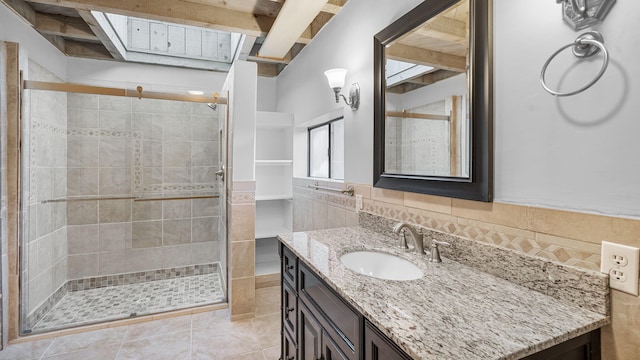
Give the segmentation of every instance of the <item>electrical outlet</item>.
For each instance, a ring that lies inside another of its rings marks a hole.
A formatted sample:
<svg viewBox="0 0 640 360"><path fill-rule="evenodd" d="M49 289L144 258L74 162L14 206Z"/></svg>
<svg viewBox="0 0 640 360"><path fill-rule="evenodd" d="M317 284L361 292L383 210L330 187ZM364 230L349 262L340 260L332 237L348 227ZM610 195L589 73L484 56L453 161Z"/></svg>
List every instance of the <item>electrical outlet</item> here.
<svg viewBox="0 0 640 360"><path fill-rule="evenodd" d="M357 194L356 197L356 212L358 212L363 209L363 196Z"/></svg>
<svg viewBox="0 0 640 360"><path fill-rule="evenodd" d="M609 283L612 289L616 289L638 296L638 279L640 274L639 270L640 266L640 248L603 241L601 252L601 272L608 274L610 279Z"/></svg>

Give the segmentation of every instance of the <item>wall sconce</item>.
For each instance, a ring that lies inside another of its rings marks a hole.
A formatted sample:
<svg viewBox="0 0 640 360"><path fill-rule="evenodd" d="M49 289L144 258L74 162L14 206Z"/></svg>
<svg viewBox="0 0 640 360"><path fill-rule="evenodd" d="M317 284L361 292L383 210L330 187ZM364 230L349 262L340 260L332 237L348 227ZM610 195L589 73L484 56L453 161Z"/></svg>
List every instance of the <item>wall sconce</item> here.
<svg viewBox="0 0 640 360"><path fill-rule="evenodd" d="M344 99L345 103L350 106L352 110L357 110L359 106L360 96L360 91L358 83L353 83L350 89L349 94L348 100L344 95L340 93L343 86L344 86L345 78L347 71L347 69L337 68L325 71L324 73L328 80L330 86L333 90L335 94L336 103L339 103L340 96Z"/></svg>

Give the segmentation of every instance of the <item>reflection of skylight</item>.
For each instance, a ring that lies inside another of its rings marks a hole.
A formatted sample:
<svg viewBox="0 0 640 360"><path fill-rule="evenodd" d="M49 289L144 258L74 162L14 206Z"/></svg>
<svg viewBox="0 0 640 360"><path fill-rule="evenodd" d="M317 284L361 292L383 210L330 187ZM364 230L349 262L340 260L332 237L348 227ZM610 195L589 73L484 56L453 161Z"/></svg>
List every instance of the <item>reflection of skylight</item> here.
<svg viewBox="0 0 640 360"><path fill-rule="evenodd" d="M113 46L124 60L129 61L227 71L235 59L244 37L240 34L165 22L97 12L92 12L94 16L111 41Z"/></svg>
<svg viewBox="0 0 640 360"><path fill-rule="evenodd" d="M395 60L387 59L385 67L386 75L386 81L387 87L390 87L408 80L425 74L434 70L434 68L429 66L421 65Z"/></svg>

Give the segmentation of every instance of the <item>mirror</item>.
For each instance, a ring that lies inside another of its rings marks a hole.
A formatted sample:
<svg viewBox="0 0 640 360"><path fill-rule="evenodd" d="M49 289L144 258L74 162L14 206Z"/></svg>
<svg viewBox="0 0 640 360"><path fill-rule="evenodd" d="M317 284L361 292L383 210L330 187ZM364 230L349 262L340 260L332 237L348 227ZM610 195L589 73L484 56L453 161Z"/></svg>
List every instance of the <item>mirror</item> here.
<svg viewBox="0 0 640 360"><path fill-rule="evenodd" d="M380 32L374 38L374 187L482 201L492 201L493 194L492 91L491 0L430 0L422 3Z"/></svg>

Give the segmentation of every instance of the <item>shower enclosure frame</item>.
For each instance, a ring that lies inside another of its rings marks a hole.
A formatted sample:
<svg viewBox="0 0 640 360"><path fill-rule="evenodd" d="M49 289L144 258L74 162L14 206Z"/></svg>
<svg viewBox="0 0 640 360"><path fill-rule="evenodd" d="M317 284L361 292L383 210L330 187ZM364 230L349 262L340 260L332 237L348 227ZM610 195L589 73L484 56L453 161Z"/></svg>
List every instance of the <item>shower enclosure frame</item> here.
<svg viewBox="0 0 640 360"><path fill-rule="evenodd" d="M23 133L23 108L24 90L39 90L100 95L129 97L199 103L205 103L210 106L226 105L223 112L224 116L224 145L224 159L220 159L223 163L223 169L229 169L229 121L228 92L226 97L220 97L217 92L211 96L144 91L143 86L138 86L135 90L66 83L61 83L25 80L22 79L22 70L20 70L19 89L18 93L19 117L17 124L18 139L22 139ZM24 286L23 260L26 255L24 245L24 224L22 216L25 212L22 191L24 178L22 174L23 149L19 140L17 155L17 188L18 192L17 201L18 214L17 235L17 256L14 260L17 271L17 285L15 282L12 288L17 288L17 295L10 296L10 301L20 303L8 306L16 316L10 317L9 332L11 340L29 333L23 333L24 313L22 306L28 306L21 301L25 292ZM135 201L156 201L209 198L222 197L220 213L224 218L224 239L226 252L222 254L225 258L229 256L228 242L229 220L227 214L227 203L228 177L225 170L222 177L222 186L219 190L220 196L161 197L144 197L134 196L128 197ZM229 259L225 259L222 282L226 301L229 296ZM73 201L79 199L71 198L64 199L51 199L50 202ZM140 316L154 315L152 313Z"/></svg>

